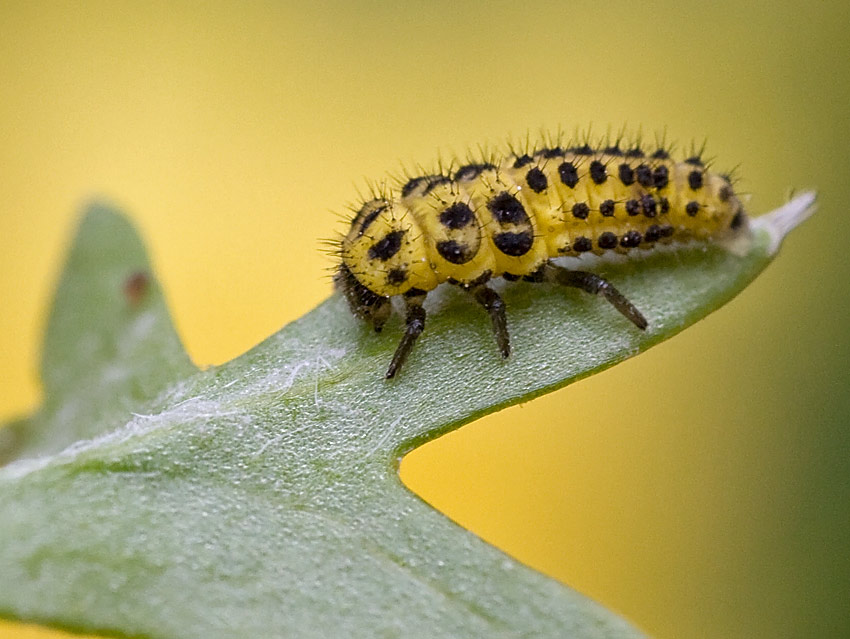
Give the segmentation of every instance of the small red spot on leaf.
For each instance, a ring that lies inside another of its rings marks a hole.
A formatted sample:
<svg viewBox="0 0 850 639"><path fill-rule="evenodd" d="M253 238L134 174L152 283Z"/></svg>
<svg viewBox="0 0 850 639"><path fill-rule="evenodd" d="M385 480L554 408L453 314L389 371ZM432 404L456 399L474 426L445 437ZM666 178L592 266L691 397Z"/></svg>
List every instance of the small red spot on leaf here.
<svg viewBox="0 0 850 639"><path fill-rule="evenodd" d="M150 287L150 277L146 272L138 271L127 277L124 283L123 288L124 295L128 303L132 307L136 307L145 299Z"/></svg>

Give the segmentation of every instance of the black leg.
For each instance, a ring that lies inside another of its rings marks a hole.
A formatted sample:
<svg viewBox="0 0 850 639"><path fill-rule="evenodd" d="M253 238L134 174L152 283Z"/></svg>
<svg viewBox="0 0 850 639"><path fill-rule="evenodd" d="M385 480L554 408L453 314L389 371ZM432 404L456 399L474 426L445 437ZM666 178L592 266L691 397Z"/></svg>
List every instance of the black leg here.
<svg viewBox="0 0 850 639"><path fill-rule="evenodd" d="M426 313L422 305L425 299L425 294L412 296L405 296L405 302L407 307L405 332L396 350L385 376L386 379L393 378L403 365L415 342L424 329Z"/></svg>
<svg viewBox="0 0 850 639"><path fill-rule="evenodd" d="M497 344L503 358L508 358L511 352L505 310L505 305L503 301L496 291L482 284L468 289L477 301L488 313L491 319L493 329Z"/></svg>
<svg viewBox="0 0 850 639"><path fill-rule="evenodd" d="M630 302L613 286L603 278L590 272L576 271L549 263L545 266L544 275L546 280L567 286L576 287L592 294L601 294L623 315L641 330L645 330L648 325L647 321L637 308Z"/></svg>

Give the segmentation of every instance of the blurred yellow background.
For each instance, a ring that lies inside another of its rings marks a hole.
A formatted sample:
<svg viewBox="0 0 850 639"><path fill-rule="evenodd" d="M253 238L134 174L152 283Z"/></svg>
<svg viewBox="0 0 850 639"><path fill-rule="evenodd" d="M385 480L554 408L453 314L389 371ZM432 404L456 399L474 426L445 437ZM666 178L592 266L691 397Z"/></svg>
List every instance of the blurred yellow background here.
<svg viewBox="0 0 850 639"><path fill-rule="evenodd" d="M606 604L657 638L850 637L850 293L850 210L850 5L845 2L610 2L601 3L317 2L296 6L273 2L3 2L0 17L0 420L31 410L40 402L37 363L51 291L82 204L96 195L109 198L129 211L146 239L186 347L199 366L227 361L313 307L331 292L318 241L339 228L332 211L342 212L366 179L471 148L540 129L640 126L650 134L663 129L683 146L707 137L717 168L738 170L754 211L764 212L783 202L790 187L819 187L821 212L791 237L777 262L734 302L673 340L592 379L474 423L409 455L402 464L403 481L439 509L512 555ZM0 638L44 639L65 634L0 621Z"/></svg>

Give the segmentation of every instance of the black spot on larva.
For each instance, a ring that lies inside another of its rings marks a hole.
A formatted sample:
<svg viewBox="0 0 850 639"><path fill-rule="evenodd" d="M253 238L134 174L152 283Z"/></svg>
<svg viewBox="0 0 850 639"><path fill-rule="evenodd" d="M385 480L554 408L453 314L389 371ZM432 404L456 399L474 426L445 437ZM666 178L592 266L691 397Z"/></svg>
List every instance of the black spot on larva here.
<svg viewBox="0 0 850 639"><path fill-rule="evenodd" d="M630 185L634 183L634 172L630 165L626 163L624 163L619 166L618 173L620 181L626 186Z"/></svg>
<svg viewBox="0 0 850 639"><path fill-rule="evenodd" d="M669 174L668 169L665 165L661 165L656 167L653 173L653 178L654 186L659 189L663 188L668 185L669 179Z"/></svg>
<svg viewBox="0 0 850 639"><path fill-rule="evenodd" d="M522 278L520 277L522 276L512 274L510 273L503 273L501 277L507 281L515 282Z"/></svg>
<svg viewBox="0 0 850 639"><path fill-rule="evenodd" d="M636 174L637 180L640 185L645 187L649 187L654 184L652 172L651 168L645 164L640 164L636 170Z"/></svg>
<svg viewBox="0 0 850 639"><path fill-rule="evenodd" d="M474 257L474 253L470 252L470 247L466 244L458 242L454 240L447 240L436 243L436 248L439 254L446 260L454 264L462 264L467 262Z"/></svg>
<svg viewBox="0 0 850 639"><path fill-rule="evenodd" d="M575 146L570 148L568 151L576 155L594 155L594 150L587 144L583 144L585 145Z"/></svg>
<svg viewBox="0 0 850 639"><path fill-rule="evenodd" d="M437 187L443 184L449 183L452 181L450 177L442 175L435 175L431 176L428 176L428 182L426 187L423 192L423 195L426 195L430 193Z"/></svg>
<svg viewBox="0 0 850 639"><path fill-rule="evenodd" d="M743 226L746 218L744 211L740 208L735 214L730 223L730 228L734 230L738 229Z"/></svg>
<svg viewBox="0 0 850 639"><path fill-rule="evenodd" d="M574 188L579 180L576 167L572 162L563 162L558 168L559 175L562 182L564 184L570 188Z"/></svg>
<svg viewBox="0 0 850 639"><path fill-rule="evenodd" d="M661 214L666 214L669 212L670 206L668 198L664 197L660 197L658 201L659 203L659 210Z"/></svg>
<svg viewBox="0 0 850 639"><path fill-rule="evenodd" d="M544 172L539 167L531 168L526 175L526 182L531 189L537 193L539 193L546 189L548 185L548 180Z"/></svg>
<svg viewBox="0 0 850 639"><path fill-rule="evenodd" d="M475 179L481 175L484 171L496 169L494 165L487 163L472 163L459 167L454 176L454 181L470 181Z"/></svg>
<svg viewBox="0 0 850 639"><path fill-rule="evenodd" d="M529 164L533 161L533 158L527 154L523 154L522 156L518 156L515 161L513 167L517 169L521 168Z"/></svg>
<svg viewBox="0 0 850 639"><path fill-rule="evenodd" d="M424 193L427 194L436 186L451 181L447 176L439 175L425 175L412 178L402 186L401 193L401 197L407 197L415 191L424 186Z"/></svg>
<svg viewBox="0 0 850 639"><path fill-rule="evenodd" d="M578 202L573 205L571 211L574 218L581 219L587 219L589 212L589 207L586 203L582 202Z"/></svg>
<svg viewBox="0 0 850 639"><path fill-rule="evenodd" d="M718 197L721 202L728 202L731 198L733 194L733 190L730 185L726 184L721 187L718 192Z"/></svg>
<svg viewBox="0 0 850 639"><path fill-rule="evenodd" d="M612 145L604 149L603 153L614 156L622 156L623 152L618 145Z"/></svg>
<svg viewBox="0 0 850 639"><path fill-rule="evenodd" d="M617 236L613 232L605 231L598 237L597 242L599 248L606 249L611 249L616 247L618 243Z"/></svg>
<svg viewBox="0 0 850 639"><path fill-rule="evenodd" d="M573 248L576 252L586 252L592 250L592 243L590 238L581 236L574 241Z"/></svg>
<svg viewBox="0 0 850 639"><path fill-rule="evenodd" d="M646 230L644 234L644 241L648 243L655 242L660 238L660 227L657 225L650 225Z"/></svg>
<svg viewBox="0 0 850 639"><path fill-rule="evenodd" d="M517 233L511 232L504 232L495 234L493 238L494 243L499 250L507 255L517 257L525 254L531 249L533 242L533 236L531 232L527 231Z"/></svg>
<svg viewBox="0 0 850 639"><path fill-rule="evenodd" d="M625 157L632 158L644 158L644 152L640 148L636 147L625 152Z"/></svg>
<svg viewBox="0 0 850 639"><path fill-rule="evenodd" d="M528 216L523 206L515 196L503 191L491 199L487 204L488 208L497 222L503 225L512 224L520 224L528 222Z"/></svg>
<svg viewBox="0 0 850 639"><path fill-rule="evenodd" d="M401 247L401 241L406 231L398 230L390 232L380 240L371 246L368 251L368 255L370 259L377 259L381 261L387 261L397 253Z"/></svg>
<svg viewBox="0 0 850 639"><path fill-rule="evenodd" d="M620 241L620 245L627 248L638 247L642 240L642 236L640 232L636 230L630 230L624 234Z"/></svg>
<svg viewBox="0 0 850 639"><path fill-rule="evenodd" d="M403 283L407 280L408 276L407 270L404 268L392 268L387 274L386 280L388 284L392 285L397 286Z"/></svg>
<svg viewBox="0 0 850 639"><path fill-rule="evenodd" d="M360 224L358 236L362 236L368 228L380 214L388 208L387 205L382 205L374 209L365 216Z"/></svg>
<svg viewBox="0 0 850 639"><path fill-rule="evenodd" d="M691 201L686 204L685 210L688 215L692 217L696 216L699 211L700 207L699 203L695 201Z"/></svg>
<svg viewBox="0 0 850 639"><path fill-rule="evenodd" d="M649 195L643 195L640 201L643 212L646 217L655 217L657 213L656 206L656 201Z"/></svg>
<svg viewBox="0 0 850 639"><path fill-rule="evenodd" d="M539 151L539 154L544 158L549 159L564 155L564 151L559 145L558 147L548 148L544 148Z"/></svg>
<svg viewBox="0 0 850 639"><path fill-rule="evenodd" d="M703 175L701 171L697 170L692 170L688 175L688 183L691 189L696 190L700 189L703 184Z"/></svg>
<svg viewBox="0 0 850 639"><path fill-rule="evenodd" d="M615 206L615 202L611 199L607 199L600 204L599 212L605 217L609 217L614 215Z"/></svg>
<svg viewBox="0 0 850 639"><path fill-rule="evenodd" d="M674 227L670 225L662 225L659 229L659 233L660 237L671 237L674 233Z"/></svg>
<svg viewBox="0 0 850 639"><path fill-rule="evenodd" d="M692 156L684 160L685 163L696 166L703 167L703 162L700 156Z"/></svg>
<svg viewBox="0 0 850 639"><path fill-rule="evenodd" d="M625 206L626 211L629 216L637 216L640 212L640 206L639 202L635 199L630 199L626 201Z"/></svg>
<svg viewBox="0 0 850 639"><path fill-rule="evenodd" d="M422 176L409 179L402 187L401 192L401 197L406 197L408 196L428 180L428 176Z"/></svg>
<svg viewBox="0 0 850 639"><path fill-rule="evenodd" d="M452 230L462 229L474 221L474 214L468 205L462 202L456 202L440 213L439 218L442 225Z"/></svg>
<svg viewBox="0 0 850 639"><path fill-rule="evenodd" d="M605 165L601 161L595 160L590 163L590 176L594 183L601 184L607 180L607 170Z"/></svg>
<svg viewBox="0 0 850 639"><path fill-rule="evenodd" d="M667 150L663 148L659 148L650 156L654 159L669 159L669 154Z"/></svg>
<svg viewBox="0 0 850 639"><path fill-rule="evenodd" d="M424 296L427 292L424 290L415 287L408 290L404 295L406 298L410 298Z"/></svg>

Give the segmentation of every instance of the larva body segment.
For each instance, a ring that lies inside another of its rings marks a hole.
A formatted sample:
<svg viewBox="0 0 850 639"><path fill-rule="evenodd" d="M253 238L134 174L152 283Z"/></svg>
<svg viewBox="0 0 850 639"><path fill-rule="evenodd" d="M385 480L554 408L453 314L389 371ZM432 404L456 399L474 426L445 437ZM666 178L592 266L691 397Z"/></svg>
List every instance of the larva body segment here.
<svg viewBox="0 0 850 639"><path fill-rule="evenodd" d="M509 353L503 303L485 283L493 277L557 282L604 295L640 329L647 325L641 314L607 282L591 274L562 274L563 267L552 264L551 258L612 251L627 253L634 248L649 249L675 241L717 241L736 234L747 226L742 206L728 178L708 170L697 157L677 162L661 149L648 156L638 148L622 152L617 146L595 150L586 145L569 148L542 148L530 153L506 155L502 160L468 164L449 174L424 175L412 178L362 204L339 247L341 262L335 279L355 315L372 322L379 331L390 312L389 298L403 294L408 306L408 327L387 375L394 376L425 324L421 303L426 293L447 280L470 291L490 315L503 356Z"/></svg>

